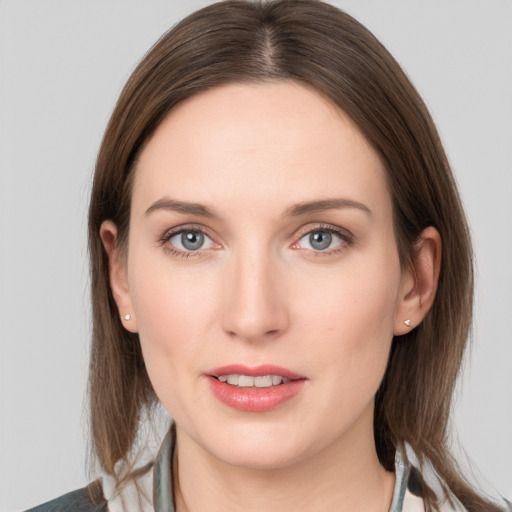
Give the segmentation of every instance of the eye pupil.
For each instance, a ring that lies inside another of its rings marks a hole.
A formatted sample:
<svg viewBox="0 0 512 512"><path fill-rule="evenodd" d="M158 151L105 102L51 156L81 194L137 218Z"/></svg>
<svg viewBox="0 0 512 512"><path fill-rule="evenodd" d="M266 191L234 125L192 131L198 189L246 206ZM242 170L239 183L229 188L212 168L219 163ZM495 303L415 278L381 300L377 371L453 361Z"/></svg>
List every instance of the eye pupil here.
<svg viewBox="0 0 512 512"><path fill-rule="evenodd" d="M317 231L310 234L309 238L309 242L312 248L319 250L324 250L330 246L332 239L332 234L326 231Z"/></svg>
<svg viewBox="0 0 512 512"><path fill-rule="evenodd" d="M186 231L181 234L181 242L184 248L188 250L197 250L201 248L204 243L204 234L200 232L192 231Z"/></svg>

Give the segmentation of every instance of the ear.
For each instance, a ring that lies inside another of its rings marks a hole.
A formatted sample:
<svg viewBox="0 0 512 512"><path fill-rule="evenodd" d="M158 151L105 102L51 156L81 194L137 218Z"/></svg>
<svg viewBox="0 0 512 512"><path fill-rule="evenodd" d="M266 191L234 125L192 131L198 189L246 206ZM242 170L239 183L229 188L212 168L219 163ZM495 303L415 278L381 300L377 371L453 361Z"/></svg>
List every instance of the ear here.
<svg viewBox="0 0 512 512"><path fill-rule="evenodd" d="M422 232L415 245L412 268L403 270L401 287L395 312L394 335L403 335L410 331L421 322L433 304L437 290L441 264L442 243L438 231L433 227L428 227Z"/></svg>
<svg viewBox="0 0 512 512"><path fill-rule="evenodd" d="M103 222L100 228L100 236L109 260L109 277L112 294L117 306L120 317L124 327L129 331L135 333L138 331L136 319L133 309L124 262L121 256L118 241L118 236L117 227L112 221L108 220Z"/></svg>

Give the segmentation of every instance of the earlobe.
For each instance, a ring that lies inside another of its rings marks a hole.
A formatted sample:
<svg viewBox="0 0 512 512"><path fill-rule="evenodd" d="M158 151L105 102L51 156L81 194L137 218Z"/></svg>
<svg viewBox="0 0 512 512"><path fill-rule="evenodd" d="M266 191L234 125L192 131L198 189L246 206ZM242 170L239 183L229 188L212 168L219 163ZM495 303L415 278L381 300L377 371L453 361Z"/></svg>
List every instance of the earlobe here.
<svg viewBox="0 0 512 512"><path fill-rule="evenodd" d="M421 234L417 241L411 269L404 270L395 316L394 335L403 335L419 325L433 304L436 295L441 265L441 259L442 247L440 235L434 227L428 227Z"/></svg>
<svg viewBox="0 0 512 512"><path fill-rule="evenodd" d="M133 310L132 302L128 284L125 266L119 248L117 227L112 221L108 220L103 222L100 228L100 235L109 263L109 278L112 294L117 306L119 315L124 327L129 331L134 333L138 332L136 319Z"/></svg>

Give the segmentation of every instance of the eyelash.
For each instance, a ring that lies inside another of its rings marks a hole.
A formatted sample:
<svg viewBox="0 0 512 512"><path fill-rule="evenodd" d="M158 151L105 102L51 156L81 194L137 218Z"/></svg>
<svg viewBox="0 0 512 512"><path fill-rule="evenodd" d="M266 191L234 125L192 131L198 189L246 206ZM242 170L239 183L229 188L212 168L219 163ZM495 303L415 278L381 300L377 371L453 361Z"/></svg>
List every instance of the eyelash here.
<svg viewBox="0 0 512 512"><path fill-rule="evenodd" d="M185 225L168 231L163 235L159 241L160 245L164 248L165 251L174 256L181 257L187 259L190 257L202 257L204 250L190 251L183 251L172 246L169 242L172 238L183 233L190 232L200 233L212 240L212 238L202 226L191 224L193 225Z"/></svg>
<svg viewBox="0 0 512 512"><path fill-rule="evenodd" d="M319 224L311 228L305 228L299 232L297 239L291 246L295 251L300 249L297 245L303 237L316 232L325 232L333 234L339 238L341 246L334 249L320 250L314 250L304 249L315 257L325 257L342 252L348 247L354 245L354 238L353 234L346 230L330 224ZM172 238L183 233L190 232L200 233L212 240L212 238L202 226L196 225L187 225L167 231L160 239L159 243L164 249L167 252L171 255L187 259L191 257L200 257L204 256L204 250L199 249L195 251L183 251L172 246L169 242Z"/></svg>
<svg viewBox="0 0 512 512"><path fill-rule="evenodd" d="M312 228L305 228L299 235L297 241L292 244L292 248L298 250L301 248L296 247L300 240L306 236L316 232L325 232L336 235L340 240L340 246L333 249L321 250L311 250L305 249L314 257L326 257L341 253L348 247L352 246L355 242L353 234L349 232L349 231L333 225L321 223Z"/></svg>

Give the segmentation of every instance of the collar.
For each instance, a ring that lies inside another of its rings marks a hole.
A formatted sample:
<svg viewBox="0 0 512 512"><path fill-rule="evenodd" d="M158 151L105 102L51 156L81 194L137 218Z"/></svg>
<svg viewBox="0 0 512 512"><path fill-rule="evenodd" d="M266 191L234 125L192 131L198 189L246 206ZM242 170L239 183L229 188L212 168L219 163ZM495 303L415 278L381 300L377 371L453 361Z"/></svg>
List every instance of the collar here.
<svg viewBox="0 0 512 512"><path fill-rule="evenodd" d="M176 424L173 422L169 431L165 437L156 458L153 475L153 503L155 512L175 512L174 504L173 487L172 463L174 452L176 436Z"/></svg>

